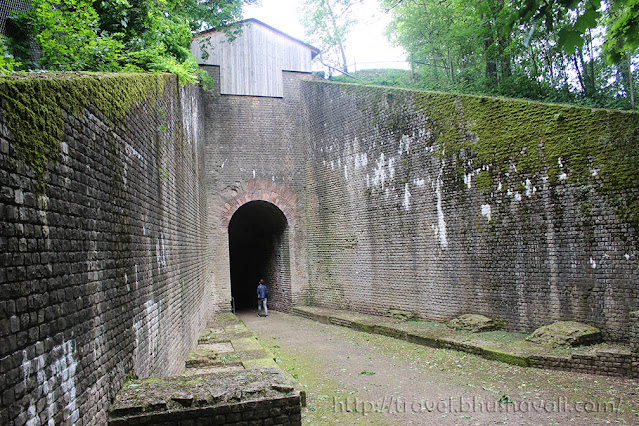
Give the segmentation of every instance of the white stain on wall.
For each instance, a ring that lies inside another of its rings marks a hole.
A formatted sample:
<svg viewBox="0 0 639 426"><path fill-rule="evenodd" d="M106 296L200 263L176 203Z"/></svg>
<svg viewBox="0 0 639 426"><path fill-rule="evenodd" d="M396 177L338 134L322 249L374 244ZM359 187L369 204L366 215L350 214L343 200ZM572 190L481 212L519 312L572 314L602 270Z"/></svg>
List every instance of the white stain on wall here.
<svg viewBox="0 0 639 426"><path fill-rule="evenodd" d="M150 372L152 363L159 352L159 346L160 340L159 335L160 329L159 325L160 311L159 304L151 300L147 300L144 305L144 309L134 318L133 328L135 335L135 345L133 354L135 365L135 372L141 377L146 377Z"/></svg>
<svg viewBox="0 0 639 426"><path fill-rule="evenodd" d="M160 238L157 238L156 243L156 257L158 273L160 273L162 267L166 267L167 263L166 258L165 245L164 236L162 232Z"/></svg>
<svg viewBox="0 0 639 426"><path fill-rule="evenodd" d="M376 163L376 167L374 170L374 175L372 179L373 186L381 186L383 189L387 177L385 165L385 158L384 153L380 153L380 159Z"/></svg>
<svg viewBox="0 0 639 426"><path fill-rule="evenodd" d="M409 191L409 187L408 183L405 183L404 191L404 195L403 206L406 211L409 211L410 207L410 199L411 195Z"/></svg>
<svg viewBox="0 0 639 426"><path fill-rule="evenodd" d="M533 183L529 180L531 179L526 179L525 183L525 187L526 191L525 190L525 195L530 198L536 191L536 187L531 184Z"/></svg>
<svg viewBox="0 0 639 426"><path fill-rule="evenodd" d="M486 217L486 219L490 222L492 218L491 213L491 208L490 204L484 204L482 205L481 206L481 212L482 216Z"/></svg>
<svg viewBox="0 0 639 426"><path fill-rule="evenodd" d="M442 249L446 249L448 245L446 230L446 226L444 214L442 206L442 193L441 189L442 183L441 177L438 177L436 185L437 206L438 226L438 235Z"/></svg>
<svg viewBox="0 0 639 426"><path fill-rule="evenodd" d="M140 163L134 167L139 168L143 169L146 165L144 157L132 146L128 143L124 142L125 149L120 155L123 166L123 176L122 174L123 183L126 187L127 182L128 168L130 162L132 164L135 159Z"/></svg>
<svg viewBox="0 0 639 426"><path fill-rule="evenodd" d="M391 182L394 178L395 172L395 168L394 163L395 165L395 160L392 156L388 161L388 173L389 179Z"/></svg>
<svg viewBox="0 0 639 426"><path fill-rule="evenodd" d="M400 138L398 150L398 155L400 155L404 152L408 154L410 149L410 145L412 141L412 137L408 135L402 135L402 137Z"/></svg>
<svg viewBox="0 0 639 426"><path fill-rule="evenodd" d="M53 419L56 413L64 412L64 424L76 424L79 418L79 411L77 405L77 394L75 380L77 365L74 352L74 344L70 341L64 341L61 345L53 347L48 353L47 357L54 360L47 366L43 354L29 361L25 350L23 352L23 360L21 370L25 387L35 379L36 383L35 390L29 393L29 405L26 412L27 416L26 425L31 426L46 424L55 424ZM38 412L36 402L44 397L45 405L41 408L43 412Z"/></svg>

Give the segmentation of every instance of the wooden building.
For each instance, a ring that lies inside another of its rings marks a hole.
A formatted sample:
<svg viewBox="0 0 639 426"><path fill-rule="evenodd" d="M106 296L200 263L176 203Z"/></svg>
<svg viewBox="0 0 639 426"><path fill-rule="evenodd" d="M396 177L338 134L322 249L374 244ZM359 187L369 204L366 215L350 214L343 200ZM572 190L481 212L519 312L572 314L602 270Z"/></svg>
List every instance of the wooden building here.
<svg viewBox="0 0 639 426"><path fill-rule="evenodd" d="M200 33L193 38L191 49L199 64L220 66L220 78L221 94L276 97L283 97L283 86L282 71L311 73L311 60L320 53L318 49L292 37L256 19L241 20L241 33L230 42L226 32L219 30L211 30Z"/></svg>

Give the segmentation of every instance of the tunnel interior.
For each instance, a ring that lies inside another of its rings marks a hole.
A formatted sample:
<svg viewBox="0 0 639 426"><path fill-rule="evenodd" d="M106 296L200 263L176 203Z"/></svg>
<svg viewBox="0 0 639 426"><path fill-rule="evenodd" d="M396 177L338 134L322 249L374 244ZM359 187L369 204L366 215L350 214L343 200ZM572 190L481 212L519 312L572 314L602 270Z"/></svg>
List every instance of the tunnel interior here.
<svg viewBox="0 0 639 426"><path fill-rule="evenodd" d="M290 270L287 221L282 211L276 205L263 201L253 201L243 205L234 213L229 224L229 249L230 261L231 293L236 310L246 310L257 307L256 290L257 284L260 278L264 279L269 291L268 305L270 309L288 311L291 299L290 290Z"/></svg>

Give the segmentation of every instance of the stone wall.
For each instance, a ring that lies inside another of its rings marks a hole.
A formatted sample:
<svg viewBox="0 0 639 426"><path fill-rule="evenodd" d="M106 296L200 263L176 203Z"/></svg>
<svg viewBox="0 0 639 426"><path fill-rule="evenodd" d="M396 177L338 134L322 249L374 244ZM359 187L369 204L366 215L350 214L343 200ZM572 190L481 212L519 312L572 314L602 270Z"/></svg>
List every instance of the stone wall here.
<svg viewBox="0 0 639 426"><path fill-rule="evenodd" d="M0 115L0 308L0 424L105 424L108 405L128 376L160 376L178 372L212 309L209 268L211 252L206 237L207 215L203 177L199 89L179 86L174 76L135 75L91 77L67 74L59 78L29 78L0 81L2 108Z"/></svg>
<svg viewBox="0 0 639 426"><path fill-rule="evenodd" d="M630 334L629 336L630 346L635 355L639 356L639 311L635 311L630 313Z"/></svg>
<svg viewBox="0 0 639 426"><path fill-rule="evenodd" d="M309 272L308 301L312 304L381 315L392 308L413 311L423 318L443 321L467 312L506 318L510 330L529 331L557 319L586 321L601 327L608 341L628 341L630 312L639 307L639 254L637 250L639 183L639 114L497 99L315 82L302 85L308 123L307 254Z"/></svg>
<svg viewBox="0 0 639 426"><path fill-rule="evenodd" d="M162 75L76 76L0 79L0 390L0 424L55 423L104 424L108 405L129 374L162 376L179 372L209 314L230 309L231 266L229 229L238 218L240 230L268 253L259 263L239 263L245 282L239 290L252 299L258 274L264 275L271 290L271 307L286 311L293 304L312 304L376 314L395 309L412 311L424 319L445 320L466 312L505 317L509 329L529 331L552 320L573 319L598 325L608 341L633 341L630 313L639 309L637 230L639 222L639 119L637 114L476 97L312 82L310 74L283 72L284 98L219 96L219 86L210 92L178 86L174 78ZM219 81L217 66L206 68ZM250 259L253 252L245 247L242 257Z"/></svg>
<svg viewBox="0 0 639 426"><path fill-rule="evenodd" d="M215 245L214 269L216 292L216 304L220 310L227 310L231 301L229 250L229 222L240 207L251 201L262 200L272 205L285 216L286 230L273 241L278 259L266 263L277 263L279 267L246 265L246 277L241 277L241 291L249 293L253 299L259 276L264 275L270 294L270 306L285 311L298 300L300 288L307 282L304 240L304 225L300 219L304 208L305 160L300 82L311 77L309 73L283 72L284 94L283 98L243 96L221 96L219 86L219 67L207 65L206 69L217 83L213 89L203 95L204 138L206 157L206 179L211 232L210 236ZM269 214L266 206L261 216Z"/></svg>

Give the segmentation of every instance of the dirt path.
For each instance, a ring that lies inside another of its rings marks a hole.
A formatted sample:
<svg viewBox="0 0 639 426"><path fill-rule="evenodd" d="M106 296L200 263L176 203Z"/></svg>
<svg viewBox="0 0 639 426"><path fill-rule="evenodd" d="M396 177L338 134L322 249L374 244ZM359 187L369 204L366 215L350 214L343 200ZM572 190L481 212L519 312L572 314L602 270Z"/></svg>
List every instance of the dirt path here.
<svg viewBox="0 0 639 426"><path fill-rule="evenodd" d="M428 348L382 336L368 334L337 326L322 324L302 318L271 311L269 318L257 318L256 313L242 313L238 315L246 324L276 356L280 365L300 381L307 391L308 406L303 415L303 423L312 425L363 424L397 425L416 424L473 424L546 425L569 424L639 424L639 381L581 374L517 367L455 351Z"/></svg>

